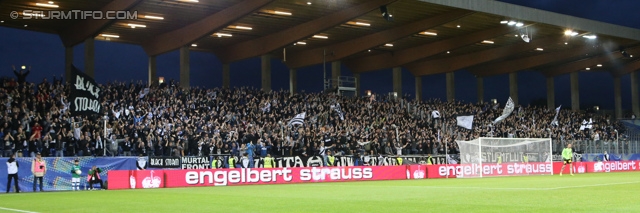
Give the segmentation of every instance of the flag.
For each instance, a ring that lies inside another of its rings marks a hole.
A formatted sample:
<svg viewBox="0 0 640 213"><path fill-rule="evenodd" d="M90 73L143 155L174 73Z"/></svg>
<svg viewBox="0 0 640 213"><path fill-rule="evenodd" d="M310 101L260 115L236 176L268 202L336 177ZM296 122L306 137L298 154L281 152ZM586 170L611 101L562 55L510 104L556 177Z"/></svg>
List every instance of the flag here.
<svg viewBox="0 0 640 213"><path fill-rule="evenodd" d="M95 114L100 114L102 107L100 102L101 98L100 89L98 85L94 79L82 72L72 65L71 80L75 84L71 86L70 95L70 103L71 116L85 116Z"/></svg>
<svg viewBox="0 0 640 213"><path fill-rule="evenodd" d="M302 125L304 124L304 120L306 116L306 112L304 112L299 114L298 114L292 119L288 122L289 127L290 126L295 125L297 124Z"/></svg>
<svg viewBox="0 0 640 213"><path fill-rule="evenodd" d="M467 129L472 129L472 125L474 116L473 115L470 115L466 116L457 116L457 125L461 127L463 127Z"/></svg>
<svg viewBox="0 0 640 213"><path fill-rule="evenodd" d="M591 119L588 121L587 122L584 118L583 121L581 125L579 130L582 131L586 129L591 129L592 127L592 119Z"/></svg>
<svg viewBox="0 0 640 213"><path fill-rule="evenodd" d="M271 107L270 101L267 101L266 105L262 108L261 109L263 113L269 112L270 111L270 107Z"/></svg>
<svg viewBox="0 0 640 213"><path fill-rule="evenodd" d="M504 109L502 115L494 120L494 124L499 122L505 119L506 118L513 112L514 108L514 103L510 96L509 98Z"/></svg>
<svg viewBox="0 0 640 213"><path fill-rule="evenodd" d="M331 106L332 109L337 113L341 120L344 120L344 114L341 109L341 107L339 103L336 104Z"/></svg>
<svg viewBox="0 0 640 213"><path fill-rule="evenodd" d="M557 119L559 114L560 108L561 110L561 105L555 109L556 113L554 118L552 122L551 121L551 125L558 126L558 122Z"/></svg>
<svg viewBox="0 0 640 213"><path fill-rule="evenodd" d="M433 112L432 110L432 116L435 120L435 118L440 118L440 114L438 110L434 110Z"/></svg>

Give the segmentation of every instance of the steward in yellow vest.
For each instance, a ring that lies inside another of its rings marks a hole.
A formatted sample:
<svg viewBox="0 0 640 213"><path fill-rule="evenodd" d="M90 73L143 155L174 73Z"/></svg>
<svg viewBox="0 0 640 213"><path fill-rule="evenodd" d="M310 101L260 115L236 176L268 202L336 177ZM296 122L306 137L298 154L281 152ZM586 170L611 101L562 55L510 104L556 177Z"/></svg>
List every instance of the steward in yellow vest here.
<svg viewBox="0 0 640 213"><path fill-rule="evenodd" d="M230 156L228 160L228 168L235 168L235 160L234 156Z"/></svg>
<svg viewBox="0 0 640 213"><path fill-rule="evenodd" d="M264 167L265 168L274 168L275 164L274 158L272 158L270 154L266 154L268 155L263 159Z"/></svg>
<svg viewBox="0 0 640 213"><path fill-rule="evenodd" d="M331 151L329 150L327 150L327 166L335 166L335 156L333 156Z"/></svg>

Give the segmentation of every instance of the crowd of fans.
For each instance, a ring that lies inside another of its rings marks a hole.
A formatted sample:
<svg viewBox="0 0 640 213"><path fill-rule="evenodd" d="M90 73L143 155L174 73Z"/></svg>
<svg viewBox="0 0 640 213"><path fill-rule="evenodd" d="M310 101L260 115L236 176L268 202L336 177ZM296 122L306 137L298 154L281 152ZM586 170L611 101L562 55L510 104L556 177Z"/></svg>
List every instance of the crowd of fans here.
<svg viewBox="0 0 640 213"><path fill-rule="evenodd" d="M437 100L416 101L405 98L392 99L387 97L369 98L342 97L332 93L301 93L290 95L288 91L265 92L252 88L216 89L181 88L171 82L148 88L143 82L112 82L101 86L103 114L87 117L70 117L69 89L61 78L54 77L52 83L45 79L37 84L26 81L27 72L16 72L19 81L4 78L0 92L0 139L5 158L15 152L18 156L34 156L38 151L44 156L202 156L221 154L241 155L247 153L256 156L304 156L323 155L328 149L339 155L409 155L459 153L455 140L469 140L480 137L554 138L554 151L560 151L564 143L575 141L615 141L616 130L622 133L624 128L617 122L605 116L562 109L558 117L558 125L551 125L555 113L555 109L516 106L513 114L497 124L491 122L502 114L502 105L491 103L444 102ZM456 125L456 115L474 115L473 129L469 130ZM288 126L288 121L296 115L306 111L304 126ZM593 128L587 131L580 130L583 120L593 120ZM338 103L341 110L334 110Z"/></svg>

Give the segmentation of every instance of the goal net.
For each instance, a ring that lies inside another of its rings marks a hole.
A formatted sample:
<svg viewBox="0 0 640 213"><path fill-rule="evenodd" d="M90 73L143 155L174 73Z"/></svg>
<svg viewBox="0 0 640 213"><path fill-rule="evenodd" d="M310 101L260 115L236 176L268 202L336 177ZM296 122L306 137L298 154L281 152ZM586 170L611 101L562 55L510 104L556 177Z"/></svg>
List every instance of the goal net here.
<svg viewBox="0 0 640 213"><path fill-rule="evenodd" d="M449 171L449 174L455 174L458 178L471 177L500 176L509 176L553 174L553 168L551 146L551 138L479 138L471 141L456 141L460 150L460 164L452 168L457 171Z"/></svg>

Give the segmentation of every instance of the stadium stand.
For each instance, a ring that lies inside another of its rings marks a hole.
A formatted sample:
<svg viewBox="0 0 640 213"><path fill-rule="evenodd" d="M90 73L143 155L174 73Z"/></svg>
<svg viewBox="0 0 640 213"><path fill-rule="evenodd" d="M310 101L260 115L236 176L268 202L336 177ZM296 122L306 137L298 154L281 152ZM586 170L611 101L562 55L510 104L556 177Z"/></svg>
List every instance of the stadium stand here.
<svg viewBox="0 0 640 213"><path fill-rule="evenodd" d="M621 122L610 120L608 116L561 109L558 118L558 126L550 125L556 113L553 109L517 106L511 116L494 126L491 122L503 112L499 104L487 103L442 102L438 100L412 101L405 98L391 99L352 98L323 93L302 93L290 95L288 91L275 91L267 93L251 88L244 87L231 89L181 89L172 81L150 88L141 82L113 82L103 85L103 115L94 117L69 117L68 87L61 83L62 79L53 79L52 84L45 79L39 83L18 83L14 79L4 78L0 94L2 116L0 130L4 157L16 152L20 156L29 156L40 151L43 156L105 156L139 155L152 156L207 156L213 154L230 154L238 156L246 152L249 141L256 156L280 156L321 155L326 149L333 149L338 155L367 154L375 155L444 154L446 149L451 155L458 152L455 140L469 140L479 137L553 138L553 152L559 152L566 143L573 143L576 151L594 153L605 151L612 153L634 153L638 148L634 142L630 145ZM456 115L475 115L472 131L456 125ZM306 112L305 126L287 126L288 121L300 112ZM581 121L593 120L593 128L580 131ZM339 103L340 109L331 108ZM439 117L433 115L438 110Z"/></svg>

